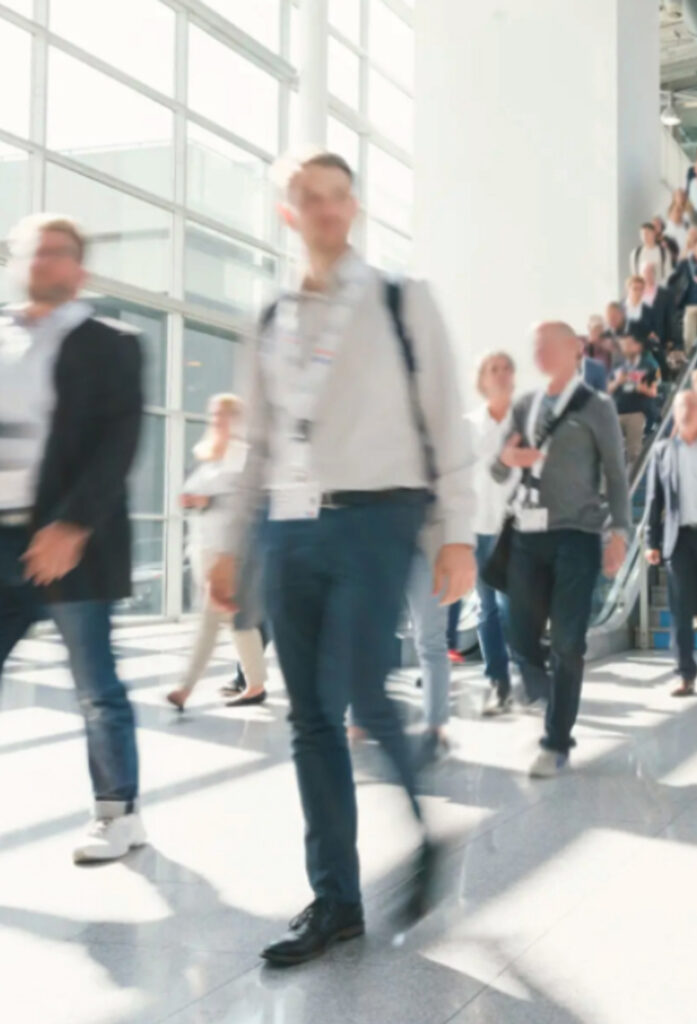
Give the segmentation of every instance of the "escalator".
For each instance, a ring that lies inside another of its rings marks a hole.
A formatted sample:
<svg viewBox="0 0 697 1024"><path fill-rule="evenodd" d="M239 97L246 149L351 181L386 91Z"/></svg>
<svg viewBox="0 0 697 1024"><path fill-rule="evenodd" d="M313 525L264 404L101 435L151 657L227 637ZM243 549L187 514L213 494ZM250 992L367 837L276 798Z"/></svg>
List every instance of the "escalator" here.
<svg viewBox="0 0 697 1024"><path fill-rule="evenodd" d="M644 556L647 515L646 497L648 471L654 448L658 441L670 436L673 422L672 407L677 392L691 385L691 375L697 367L697 345L676 380L666 388L661 421L646 443L632 477L630 488L633 522L625 561L617 577L611 581L601 576L596 587L593 606L594 610L588 640L589 658L601 657L636 647L664 649L668 647L670 626L664 570L648 570Z"/></svg>

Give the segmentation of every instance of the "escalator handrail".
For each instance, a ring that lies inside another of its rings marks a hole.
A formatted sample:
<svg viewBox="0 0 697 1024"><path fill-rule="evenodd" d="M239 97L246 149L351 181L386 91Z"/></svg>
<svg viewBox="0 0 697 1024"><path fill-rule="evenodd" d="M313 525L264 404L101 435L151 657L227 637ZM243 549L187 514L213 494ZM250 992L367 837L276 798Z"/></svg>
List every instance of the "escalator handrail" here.
<svg viewBox="0 0 697 1024"><path fill-rule="evenodd" d="M696 342L680 377L676 383L666 407L659 427L642 454L630 484L630 502L636 493L648 469L656 444L667 436L673 420L673 409L676 398L680 391L685 389L687 381L697 367L697 344ZM592 625L594 629L606 624L617 608L622 591L626 589L637 562L637 558L641 556L642 538L648 521L648 507L645 507L640 521L637 525L623 565L610 590L601 610ZM625 612L628 617L635 602L631 601L631 607L625 602Z"/></svg>

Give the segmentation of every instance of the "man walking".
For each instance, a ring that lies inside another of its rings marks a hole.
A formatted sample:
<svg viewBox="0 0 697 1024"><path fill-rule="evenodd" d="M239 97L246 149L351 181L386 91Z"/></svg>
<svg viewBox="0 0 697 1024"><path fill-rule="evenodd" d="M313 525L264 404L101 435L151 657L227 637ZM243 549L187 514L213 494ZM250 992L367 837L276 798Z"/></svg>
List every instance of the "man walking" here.
<svg viewBox="0 0 697 1024"><path fill-rule="evenodd" d="M673 624L673 638L681 684L672 692L674 697L694 696L697 673L694 648L694 619L697 614L697 395L692 391L681 391L676 399L674 412L676 429L675 436L657 443L650 467L648 497L649 549L646 554L650 565L658 566L662 556L668 568L669 598Z"/></svg>
<svg viewBox="0 0 697 1024"><path fill-rule="evenodd" d="M539 369L549 382L546 388L526 395L514 405L512 432L491 472L496 480L505 480L516 467L525 472L515 499L516 513L508 575L511 645L520 658L527 693L542 700L548 695L545 731L541 751L530 769L533 777L552 777L565 767L574 742L571 735L579 707L592 596L601 563L602 538L608 519L608 510L600 490L601 476L605 473L609 506L609 529L604 551L604 573L614 576L624 560L630 520L628 490L619 424L611 399L588 388L577 374L578 340L570 327L562 323L545 323L535 333L535 359ZM551 680L547 674L541 639L549 619L551 630Z"/></svg>
<svg viewBox="0 0 697 1024"><path fill-rule="evenodd" d="M110 604L130 593L130 536L126 502L126 476L135 453L141 417L141 357L138 339L129 328L93 319L89 306L75 299L84 281L84 237L72 221L47 215L23 220L12 234L10 249L15 271L25 284L28 300L23 306L5 308L0 319L0 670L15 645L46 608L64 640L86 728L89 766L96 804L95 821L73 855L76 862L112 860L146 840L137 808L138 764L133 711L117 674L110 639Z"/></svg>
<svg viewBox="0 0 697 1024"><path fill-rule="evenodd" d="M357 211L353 173L341 156L322 152L295 166L289 176L283 211L287 223L303 237L308 266L299 291L284 295L267 314L255 356L250 411L250 449L241 496L223 552L210 577L212 595L223 607L234 608L236 551L259 499L269 506L263 531L266 554L266 605L290 698L294 755L306 828L306 864L315 899L283 939L262 953L272 964L296 964L322 953L331 943L364 933L356 844L357 812L345 726L346 706L351 703L356 721L379 741L395 767L415 814L420 818L412 766L396 709L385 693L385 680L393 662L394 638L419 535L428 517L441 534L432 587L444 604L453 602L473 586L475 573L472 545L473 492L454 362L440 317L425 286L412 281L395 290L347 243ZM432 847L424 840L412 906L419 913L432 866ZM431 511L431 487L439 500Z"/></svg>

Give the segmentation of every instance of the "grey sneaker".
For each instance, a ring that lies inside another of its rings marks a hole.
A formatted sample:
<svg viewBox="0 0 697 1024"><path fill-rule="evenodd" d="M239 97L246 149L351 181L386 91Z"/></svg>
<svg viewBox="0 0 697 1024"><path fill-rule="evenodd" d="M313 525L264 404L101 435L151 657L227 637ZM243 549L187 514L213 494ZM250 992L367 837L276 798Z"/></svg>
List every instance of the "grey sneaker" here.
<svg viewBox="0 0 697 1024"><path fill-rule="evenodd" d="M513 700L510 695L503 697L499 695L497 689L492 688L487 695L482 712L483 717L496 717L507 713L511 711L513 707Z"/></svg>

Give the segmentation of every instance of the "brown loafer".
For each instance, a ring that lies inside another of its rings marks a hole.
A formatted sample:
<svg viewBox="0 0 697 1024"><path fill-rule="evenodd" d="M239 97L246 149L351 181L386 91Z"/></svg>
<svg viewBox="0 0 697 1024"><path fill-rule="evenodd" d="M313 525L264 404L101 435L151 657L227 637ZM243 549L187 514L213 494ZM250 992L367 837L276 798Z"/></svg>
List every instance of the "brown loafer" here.
<svg viewBox="0 0 697 1024"><path fill-rule="evenodd" d="M679 686L671 692L671 696L678 698L695 696L695 680L683 680Z"/></svg>

